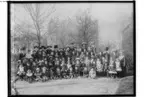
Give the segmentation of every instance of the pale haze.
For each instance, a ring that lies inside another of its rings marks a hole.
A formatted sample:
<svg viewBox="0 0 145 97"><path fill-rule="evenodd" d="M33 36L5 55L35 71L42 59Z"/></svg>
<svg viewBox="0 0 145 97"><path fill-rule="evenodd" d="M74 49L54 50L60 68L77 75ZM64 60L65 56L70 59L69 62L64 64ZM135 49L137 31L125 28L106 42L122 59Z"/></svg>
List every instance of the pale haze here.
<svg viewBox="0 0 145 97"><path fill-rule="evenodd" d="M128 18L132 17L133 13L133 4L131 3L63 3L55 3L56 11L49 17L58 17L63 20L69 17L69 18L73 19L71 20L75 19L75 17L76 13L80 10L86 10L88 7L90 10L91 14L94 19L98 19L99 31L99 36L100 40L105 42L107 43L108 41L113 42L111 41L119 43L120 39L120 34L119 34L123 27L125 22L129 19ZM24 9L20 3L19 5L13 6L12 4L12 12L11 14L13 18L13 15L17 17L18 18L14 18L15 20L15 22L24 21L31 21L31 20L28 14ZM14 24L15 24L12 19L12 28ZM47 2L44 6L48 6Z"/></svg>

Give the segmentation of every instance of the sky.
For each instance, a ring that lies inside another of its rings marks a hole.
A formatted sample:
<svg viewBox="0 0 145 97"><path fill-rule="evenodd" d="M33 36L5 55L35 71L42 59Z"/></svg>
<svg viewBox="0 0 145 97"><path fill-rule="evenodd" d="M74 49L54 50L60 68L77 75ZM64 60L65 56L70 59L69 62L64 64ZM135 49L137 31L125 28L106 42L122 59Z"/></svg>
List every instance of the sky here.
<svg viewBox="0 0 145 97"><path fill-rule="evenodd" d="M121 31L124 24L131 16L132 18L133 12L133 4L131 3L88 3L59 3L55 5L56 11L49 17L58 17L63 20L69 17L73 20L75 17L76 13L77 13L82 10L87 10L85 9L90 8L91 16L95 19L97 19L99 24L98 23L99 29L99 36L101 41L108 42L108 41L115 42L119 42L120 40L120 36L119 32ZM17 22L20 21L29 21L31 20L28 14L24 9L21 4L17 5L14 5L14 9L12 4L12 16L14 15L18 18L14 20ZM43 5L46 7L50 5L48 4ZM16 23L12 22L12 26Z"/></svg>

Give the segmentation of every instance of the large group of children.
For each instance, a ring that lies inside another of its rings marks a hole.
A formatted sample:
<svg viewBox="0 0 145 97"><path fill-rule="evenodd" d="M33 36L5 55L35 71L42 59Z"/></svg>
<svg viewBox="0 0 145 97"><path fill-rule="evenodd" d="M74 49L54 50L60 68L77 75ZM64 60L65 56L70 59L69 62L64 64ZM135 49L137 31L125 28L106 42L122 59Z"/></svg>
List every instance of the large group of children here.
<svg viewBox="0 0 145 97"><path fill-rule="evenodd" d="M113 78L117 77L121 77L124 75L125 69L125 58L122 52L120 51L109 51L108 47L107 46L103 52L101 52L97 53L94 49L89 47L85 48L68 47L62 48L58 48L57 46L51 47L53 46L40 46L42 47L35 46L33 50L32 51L28 50L26 54L22 49L22 51L19 55L19 57L17 69L17 75L19 79L24 80L30 82L41 81L45 81L59 79L66 79L82 77L93 78L95 78L99 76L105 76Z"/></svg>

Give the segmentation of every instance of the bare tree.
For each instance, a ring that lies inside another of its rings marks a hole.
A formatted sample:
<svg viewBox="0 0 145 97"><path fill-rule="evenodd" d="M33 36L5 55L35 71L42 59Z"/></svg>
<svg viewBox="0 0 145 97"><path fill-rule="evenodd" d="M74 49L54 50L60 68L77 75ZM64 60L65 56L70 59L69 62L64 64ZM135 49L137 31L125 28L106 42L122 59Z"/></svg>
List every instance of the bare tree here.
<svg viewBox="0 0 145 97"><path fill-rule="evenodd" d="M133 52L133 43L134 39L133 32L133 17L131 17L126 21L125 22L126 25L123 27L122 33L121 31L122 37L122 48L126 57L126 64L127 62L126 67L127 73L132 72L133 74L134 62L133 55L134 57Z"/></svg>
<svg viewBox="0 0 145 97"><path fill-rule="evenodd" d="M41 39L42 33L44 29L43 29L47 20L48 20L48 18L55 10L55 6L54 5L50 5L49 8L48 8L45 10L43 9L44 5L42 4L25 4L24 7L25 9L29 14L32 20L34 27L36 31L36 35L38 40L38 44L40 47L41 43Z"/></svg>
<svg viewBox="0 0 145 97"><path fill-rule="evenodd" d="M71 40L71 36L70 38L69 34L72 33L70 28L73 26L70 25L70 21L68 21L68 19L61 20L58 18L52 18L49 23L48 28L48 32L50 32L46 34L49 35L50 37L50 35L54 38L53 41L55 41L55 43L57 43L60 47L64 47L68 44L70 44ZM57 40L56 42L55 38L57 38ZM54 36L56 37L53 37Z"/></svg>
<svg viewBox="0 0 145 97"><path fill-rule="evenodd" d="M126 25L123 27L121 34L122 38L122 49L125 49L123 50L131 54L132 56L133 54L133 17L131 17L126 21L125 22Z"/></svg>
<svg viewBox="0 0 145 97"><path fill-rule="evenodd" d="M20 24L16 24L14 28L15 33L13 34L15 34L14 41L15 42L19 42L20 47L24 46L28 48L29 50L30 48L31 43L32 43L36 40L37 40L36 34L32 32L31 27L31 25L26 24L23 22Z"/></svg>
<svg viewBox="0 0 145 97"><path fill-rule="evenodd" d="M87 46L91 43L90 42L94 41L98 41L93 39L97 38L98 34L98 21L97 20L93 20L88 10L85 10L85 11L81 13L81 14L76 16L77 25L78 33L78 42L80 45L83 41L84 42L88 45Z"/></svg>

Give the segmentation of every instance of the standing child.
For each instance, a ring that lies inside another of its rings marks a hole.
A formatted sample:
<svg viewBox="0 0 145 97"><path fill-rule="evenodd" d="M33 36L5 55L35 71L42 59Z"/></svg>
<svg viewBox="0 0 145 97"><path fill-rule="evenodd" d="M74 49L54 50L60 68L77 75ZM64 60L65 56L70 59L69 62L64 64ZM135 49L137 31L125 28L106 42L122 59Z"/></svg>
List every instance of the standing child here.
<svg viewBox="0 0 145 97"><path fill-rule="evenodd" d="M41 69L42 69L42 81L47 81L48 79L48 75L47 77L48 72L47 74L47 69L45 65L43 65Z"/></svg>
<svg viewBox="0 0 145 97"><path fill-rule="evenodd" d="M29 69L28 68L26 75L28 82L31 83L33 78L32 79L33 74L31 70Z"/></svg>
<svg viewBox="0 0 145 97"><path fill-rule="evenodd" d="M117 74L117 77L121 77L122 68L121 67L119 59L117 58L115 62Z"/></svg>
<svg viewBox="0 0 145 97"><path fill-rule="evenodd" d="M98 58L96 62L96 67L97 73L99 76L102 75L103 71L103 65L101 63L100 59Z"/></svg>
<svg viewBox="0 0 145 97"><path fill-rule="evenodd" d="M116 73L114 61L113 62L112 58L110 58L110 62L107 75L113 77L113 78L116 77L117 71Z"/></svg>

